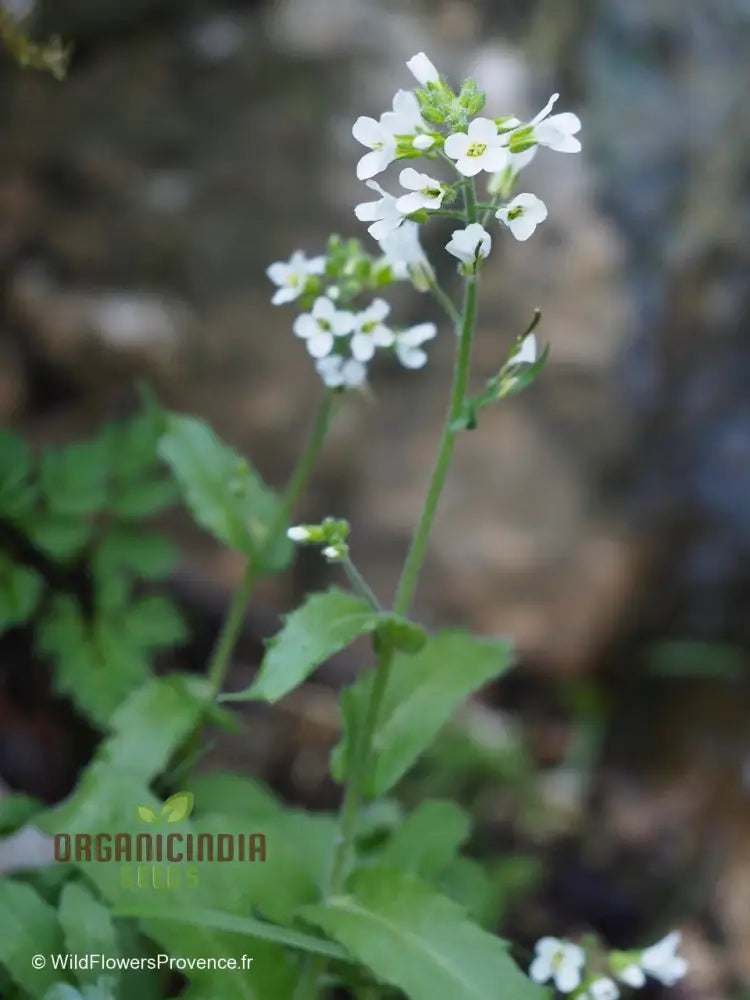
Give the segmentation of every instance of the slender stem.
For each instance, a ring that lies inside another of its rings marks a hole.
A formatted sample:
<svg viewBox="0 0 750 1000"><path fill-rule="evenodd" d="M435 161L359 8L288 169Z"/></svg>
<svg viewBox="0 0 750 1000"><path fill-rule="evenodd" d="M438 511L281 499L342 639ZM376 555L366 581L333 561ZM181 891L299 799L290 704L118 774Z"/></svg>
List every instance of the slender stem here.
<svg viewBox="0 0 750 1000"><path fill-rule="evenodd" d="M460 210L444 209L430 209L430 216L434 216L450 218L456 218L464 221L465 216L464 212Z"/></svg>
<svg viewBox="0 0 750 1000"><path fill-rule="evenodd" d="M376 596L365 579L348 556L340 562L354 590L370 604L374 611L380 612L382 609Z"/></svg>
<svg viewBox="0 0 750 1000"><path fill-rule="evenodd" d="M394 612L403 615L408 612L424 557L430 532L450 461L456 434L452 427L462 408L468 384L472 341L476 320L477 278L475 273L466 279L461 328L449 407L435 465L422 511L402 573L394 605ZM342 891L353 850L359 809L372 762L373 738L390 676L394 652L390 646L380 650L371 692L365 717L350 755L343 801L339 819L338 833L331 871L324 897ZM306 959L295 994L295 1000L316 1000L319 981L326 968L326 959L315 957ZM464 186L465 222L476 222L477 214L474 184L472 180Z"/></svg>
<svg viewBox="0 0 750 1000"><path fill-rule="evenodd" d="M445 311L457 331L461 325L461 316L454 303L445 291L441 287L434 276L432 274L428 279L429 289L432 295Z"/></svg>
<svg viewBox="0 0 750 1000"><path fill-rule="evenodd" d="M393 610L400 615L407 615L409 610L425 555L430 533L450 463L456 436L453 424L460 415L465 397L469 379L471 348L476 320L477 278L475 274L469 276L466 281L463 311L463 322L457 348L457 356L449 406L436 461L421 514L411 544L398 586ZM470 223L476 220L476 207L473 185L465 187L466 217Z"/></svg>
<svg viewBox="0 0 750 1000"><path fill-rule="evenodd" d="M318 410L308 442L285 491L276 517L270 527L265 549L270 551L278 542L279 536L287 522L311 473L324 441L333 410L333 394L327 390ZM248 560L243 577L234 595L225 619L208 668L208 678L213 696L217 695L222 689L257 576L255 568Z"/></svg>

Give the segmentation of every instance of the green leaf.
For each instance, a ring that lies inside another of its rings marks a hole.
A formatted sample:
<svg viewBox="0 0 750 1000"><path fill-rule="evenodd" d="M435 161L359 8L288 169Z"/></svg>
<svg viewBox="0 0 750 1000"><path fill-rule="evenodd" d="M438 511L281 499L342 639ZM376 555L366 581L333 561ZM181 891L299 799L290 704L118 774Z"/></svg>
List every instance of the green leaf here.
<svg viewBox="0 0 750 1000"><path fill-rule="evenodd" d="M326 592L313 595L302 605L286 617L283 629L269 642L257 679L246 691L225 695L222 700L243 700L256 699L275 702L302 683L320 664L362 635L373 632L379 624L380 618L367 601L335 588Z"/></svg>
<svg viewBox="0 0 750 1000"><path fill-rule="evenodd" d="M18 793L0 797L0 836L7 836L24 826L33 816L44 808L43 804L38 800L30 796Z"/></svg>
<svg viewBox="0 0 750 1000"><path fill-rule="evenodd" d="M384 615L378 627L377 632L378 638L381 642L390 646L396 650L407 653L415 653L420 651L427 642L427 634L421 626L393 615Z"/></svg>
<svg viewBox="0 0 750 1000"><path fill-rule="evenodd" d="M279 524L280 510L279 501L245 459L223 443L206 424L194 418L170 414L166 418L166 429L159 442L159 454L169 465L181 488L187 505L198 523L225 544L247 556L261 571L278 572L288 564L293 548L284 534L285 524ZM277 545L270 536L271 530L278 530L280 539Z"/></svg>
<svg viewBox="0 0 750 1000"><path fill-rule="evenodd" d="M76 882L69 882L62 890L58 910L60 923L65 939L65 948L69 953L82 955L89 953L96 953L115 958L119 955L119 948L115 929L106 907L94 897L88 889ZM77 970L76 975L82 986L97 981L101 973L99 968Z"/></svg>
<svg viewBox="0 0 750 1000"><path fill-rule="evenodd" d="M217 813L258 821L281 810L283 806L266 787L255 779L229 772L218 772L196 776L188 781L187 788L193 793L198 814Z"/></svg>
<svg viewBox="0 0 750 1000"><path fill-rule="evenodd" d="M174 505L178 494L175 484L171 480L161 479L128 485L118 491L111 505L112 512L119 517L137 519L148 517Z"/></svg>
<svg viewBox="0 0 750 1000"><path fill-rule="evenodd" d="M167 596L153 595L136 601L126 610L122 624L124 632L135 646L141 649L171 648L184 642L188 637L187 627L176 605Z"/></svg>
<svg viewBox="0 0 750 1000"><path fill-rule="evenodd" d="M47 903L28 885L10 879L0 880L0 966L4 966L14 982L25 991L36 997L41 996L56 981L65 977L60 972L53 969L49 960L43 969L34 969L30 957L39 954L46 956L64 951L63 940L55 910Z"/></svg>
<svg viewBox="0 0 750 1000"><path fill-rule="evenodd" d="M387 844L376 855L375 861L378 866L395 869L433 880L448 867L470 834L470 820L466 813L452 802L435 802L424 802L403 821Z"/></svg>
<svg viewBox="0 0 750 1000"><path fill-rule="evenodd" d="M114 711L149 673L149 663L140 650L129 641L121 626L103 619L96 620L92 626L85 620L75 599L67 595L58 594L39 625L36 635L37 650L41 655L50 657L55 663L54 682L56 690L72 698L81 710L99 727L106 725Z"/></svg>
<svg viewBox="0 0 750 1000"><path fill-rule="evenodd" d="M44 512L37 512L22 521L22 526L32 543L40 550L54 560L64 562L69 561L81 552L88 542L92 532L93 522L76 515L67 515Z"/></svg>
<svg viewBox="0 0 750 1000"><path fill-rule="evenodd" d="M140 819L149 824L154 824L157 818L157 815L155 811L149 807L144 805L139 805L137 808L137 813Z"/></svg>
<svg viewBox="0 0 750 1000"><path fill-rule="evenodd" d="M239 916L217 910L193 908L189 911L168 907L151 907L147 905L125 904L114 909L115 916L147 919L151 921L168 921L206 927L272 942L311 954L316 954L343 961L353 961L347 952L334 942L299 931L293 930L245 916Z"/></svg>
<svg viewBox="0 0 750 1000"><path fill-rule="evenodd" d="M0 553L0 632L12 627L23 624L32 617L40 601L45 585L41 576L33 569L15 564Z"/></svg>
<svg viewBox="0 0 750 1000"><path fill-rule="evenodd" d="M192 792L183 791L174 794L165 801L160 813L160 817L166 819L167 823L178 823L190 816L194 807L194 796Z"/></svg>
<svg viewBox="0 0 750 1000"><path fill-rule="evenodd" d="M373 764L366 792L369 797L376 797L388 791L416 761L467 696L504 672L512 662L509 642L479 639L461 631L446 631L429 640L421 651L411 656L397 655L394 660L373 740ZM353 744L353 735L361 725L371 692L375 671L368 671L345 693L341 703L344 720L344 739L334 752L332 766L334 777L342 782L346 770L349 746Z"/></svg>
<svg viewBox="0 0 750 1000"><path fill-rule="evenodd" d="M0 516L14 521L29 514L33 508L36 498L36 488L29 480L31 462L29 450L23 439L5 429L0 429Z"/></svg>
<svg viewBox="0 0 750 1000"><path fill-rule="evenodd" d="M412 1000L487 1000L492 997L507 997L513 1000L539 1000L547 994L523 975L508 953L506 943L470 922L462 909L414 877L378 867L360 872L351 881L349 894L333 897L326 904L302 908L301 916L333 937L383 981L401 990Z"/></svg>
<svg viewBox="0 0 750 1000"><path fill-rule="evenodd" d="M107 492L107 456L101 440L72 444L65 448L47 452L43 457L40 468L40 480L42 491L52 512L57 514L72 515L91 514L102 510L106 506Z"/></svg>
<svg viewBox="0 0 750 1000"><path fill-rule="evenodd" d="M106 536L97 547L93 555L93 565L96 573L103 578L123 571L149 579L159 579L169 574L177 562L177 552L173 544L167 539L160 535L146 533L137 528L117 526L110 529Z"/></svg>

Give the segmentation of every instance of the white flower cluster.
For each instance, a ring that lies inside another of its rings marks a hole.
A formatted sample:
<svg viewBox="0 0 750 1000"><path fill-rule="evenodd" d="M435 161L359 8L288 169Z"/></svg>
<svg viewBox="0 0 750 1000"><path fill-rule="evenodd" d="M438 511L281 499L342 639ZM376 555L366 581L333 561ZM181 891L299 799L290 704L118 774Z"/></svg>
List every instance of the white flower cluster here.
<svg viewBox="0 0 750 1000"><path fill-rule="evenodd" d="M339 563L348 559L349 549L347 540L350 532L350 526L347 521L328 517L318 525L297 525L288 529L287 534L288 538L296 544L322 546L322 554L329 563Z"/></svg>
<svg viewBox="0 0 750 1000"><path fill-rule="evenodd" d="M389 349L404 367L415 370L426 364L427 356L421 345L437 335L434 323L422 323L405 329L392 327L388 322L391 305L377 296L366 308L359 310L340 308L340 289L334 284L325 287L321 279L326 270L326 257L307 258L301 251L296 251L288 262L276 262L267 269L268 278L278 286L271 303L279 305L303 298L311 300L310 309L298 315L293 325L293 331L305 344L325 385L331 388L358 388L366 382L368 365L378 349ZM393 280L402 280L417 273L426 275L429 266L419 244L415 223L412 229L406 229L394 240L384 240L382 264Z"/></svg>
<svg viewBox="0 0 750 1000"><path fill-rule="evenodd" d="M542 984L552 981L560 993L571 994L574 1000L618 1000L621 991L617 983L637 989L644 986L649 976L666 986L672 986L686 975L688 968L687 961L677 953L681 940L680 931L672 931L657 943L642 950L629 952L613 951L609 953L606 972L596 973L587 971L588 954L580 945L551 937L545 937L536 942L535 957L529 969L529 975L536 982Z"/></svg>
<svg viewBox="0 0 750 1000"><path fill-rule="evenodd" d="M416 93L399 89L393 100L393 107L378 118L358 117L352 129L354 138L368 149L357 165L357 174L380 198L359 204L354 210L358 220L369 222L368 232L380 242L398 229L408 217L438 211L455 196L457 185L451 185L411 167L400 170L399 183L407 193L396 196L385 191L373 178L397 159L424 157L432 161L448 161L462 178L472 178L484 171L490 175L488 187L495 216L518 240L527 240L548 215L546 205L534 194L524 192L499 205L499 197L507 187L512 188L521 170L533 159L540 145L559 152L579 152L582 146L576 136L582 124L573 113L550 114L559 96L555 93L544 108L527 124L515 117L496 118L472 117L473 110L482 108L485 97L477 92L472 80L466 82L459 96L453 94L425 53L419 53L406 63L422 88ZM474 222L454 232L445 249L457 258L466 273L489 255L493 239L479 222Z"/></svg>

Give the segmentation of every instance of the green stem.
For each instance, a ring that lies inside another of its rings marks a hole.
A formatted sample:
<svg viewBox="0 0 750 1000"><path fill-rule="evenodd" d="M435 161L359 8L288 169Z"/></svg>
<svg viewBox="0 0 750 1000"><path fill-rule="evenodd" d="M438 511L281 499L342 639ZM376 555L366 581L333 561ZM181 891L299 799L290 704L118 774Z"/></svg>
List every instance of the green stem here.
<svg viewBox="0 0 750 1000"><path fill-rule="evenodd" d="M308 442L285 491L276 517L270 527L266 547L267 552L278 543L280 534L286 525L312 471L323 444L332 415L334 395L327 390L318 410ZM214 698L221 691L244 620L245 612L251 596L257 576L254 566L248 561L241 581L237 588L224 621L208 670L208 678Z"/></svg>
<svg viewBox="0 0 750 1000"><path fill-rule="evenodd" d="M382 609L376 596L365 579L348 556L340 562L354 590L370 604L374 611L380 612Z"/></svg>
<svg viewBox="0 0 750 1000"><path fill-rule="evenodd" d="M436 460L424 504L411 544L398 586L394 604L394 612L399 615L407 615L412 601L425 555L435 515L450 463L457 433L453 427L462 410L469 379L471 350L476 319L477 287L477 276L473 273L466 281L461 332L457 347L457 355L450 401ZM469 223L477 220L473 185L465 189L466 216Z"/></svg>
<svg viewBox="0 0 750 1000"><path fill-rule="evenodd" d="M472 341L476 322L477 276L473 274L467 277L460 334L450 402L436 461L425 501L400 580L393 609L396 614L404 615L408 612L424 557L436 509L445 480L456 436L453 426L462 409L468 384ZM374 735L391 671L394 652L391 647L380 649L366 715L355 745L351 751L332 867L324 897L342 891L353 850L359 809L372 760ZM326 959L315 957L306 959L295 994L295 1000L316 1000L319 981L326 968ZM464 187L465 211L464 222L476 222L477 212L473 180Z"/></svg>
<svg viewBox="0 0 750 1000"><path fill-rule="evenodd" d="M433 275L428 278L428 286L431 293L444 310L458 332L461 324L461 316L454 303L450 297L441 287Z"/></svg>

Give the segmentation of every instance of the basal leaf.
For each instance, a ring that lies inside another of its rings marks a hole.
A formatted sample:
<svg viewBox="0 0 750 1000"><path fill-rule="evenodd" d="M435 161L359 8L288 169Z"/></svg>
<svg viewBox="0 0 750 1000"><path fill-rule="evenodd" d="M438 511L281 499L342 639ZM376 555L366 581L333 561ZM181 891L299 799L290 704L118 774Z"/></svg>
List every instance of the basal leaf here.
<svg viewBox="0 0 750 1000"><path fill-rule="evenodd" d="M23 624L31 618L38 605L45 587L44 581L38 572L28 567L16 564L0 553L0 631Z"/></svg>
<svg viewBox="0 0 750 1000"><path fill-rule="evenodd" d="M188 507L198 523L222 542L247 556L259 570L273 572L281 570L291 558L292 547L284 535L286 525L280 522L280 502L248 462L221 441L207 424L195 418L170 413L165 419L165 430L159 442L159 454L169 465L179 484ZM280 541L274 545L271 532L277 530Z"/></svg>
<svg viewBox="0 0 750 1000"><path fill-rule="evenodd" d="M502 997L508 1000L541 1000L546 994L523 974L509 955L506 943L470 922L461 908L412 876L380 867L357 873L351 882L348 894L330 898L326 904L306 907L300 912L304 919L317 926L339 942L383 981L399 989L412 1000L487 1000L491 997Z"/></svg>
<svg viewBox="0 0 750 1000"><path fill-rule="evenodd" d="M32 543L45 554L55 561L67 562L79 554L84 548L92 534L93 521L80 515L52 513L45 511L37 511L22 520L23 529Z"/></svg>
<svg viewBox="0 0 750 1000"><path fill-rule="evenodd" d="M280 811L284 807L267 787L253 778L229 772L216 772L194 776L187 783L187 787L194 795L197 814L216 813L248 819L257 822Z"/></svg>
<svg viewBox="0 0 750 1000"><path fill-rule="evenodd" d="M370 797L376 797L388 791L416 761L467 696L507 669L511 659L510 645L504 641L478 639L460 631L448 631L430 639L421 651L413 655L397 655L394 660L373 740L373 765L367 792ZM334 753L332 763L333 776L341 782L346 771L349 748L369 702L375 672L371 671L364 675L346 692L342 702L344 721L344 739Z"/></svg>
<svg viewBox="0 0 750 1000"><path fill-rule="evenodd" d="M60 898L58 912L61 927L64 934L66 951L73 954L99 953L114 958L119 954L119 950L116 931L106 906L96 899L88 889L75 882L70 882L64 886ZM101 974L100 968L77 970L76 975L82 985L96 982Z"/></svg>
<svg viewBox="0 0 750 1000"><path fill-rule="evenodd" d="M31 957L37 954L47 955L64 951L63 938L55 910L39 896L35 890L28 885L11 879L0 880L0 965L4 966L15 983L32 996L41 997L54 982L65 978L65 973L53 969L49 961L44 968L37 969L32 966Z"/></svg>
<svg viewBox="0 0 750 1000"><path fill-rule="evenodd" d="M147 650L173 647L185 641L187 637L187 627L176 605L167 597L160 595L153 595L136 600L125 612L122 623L124 632L132 643L139 648Z"/></svg>
<svg viewBox="0 0 750 1000"><path fill-rule="evenodd" d="M42 491L51 511L56 514L69 515L90 514L104 509L107 497L107 454L100 440L69 445L65 448L48 451L43 457L40 468L40 480Z"/></svg>
<svg viewBox="0 0 750 1000"><path fill-rule="evenodd" d="M31 461L28 447L23 439L5 429L0 429L0 516L14 521L29 514L33 508L37 493L36 488L30 481Z"/></svg>
<svg viewBox="0 0 750 1000"><path fill-rule="evenodd" d="M381 618L365 600L333 587L329 591L311 596L285 619L284 628L269 642L257 679L247 691L224 695L224 700L242 700L255 699L275 702L302 683L320 664L362 635L374 632Z"/></svg>
<svg viewBox="0 0 750 1000"><path fill-rule="evenodd" d="M16 831L23 826L38 812L45 807L40 801L28 795L19 793L0 796L0 838Z"/></svg>
<svg viewBox="0 0 750 1000"><path fill-rule="evenodd" d="M110 575L125 572L148 579L159 579L167 575L174 567L177 561L177 552L173 544L164 536L146 532L134 527L118 525L111 529L97 547L93 555L93 566L98 575L104 578Z"/></svg>

